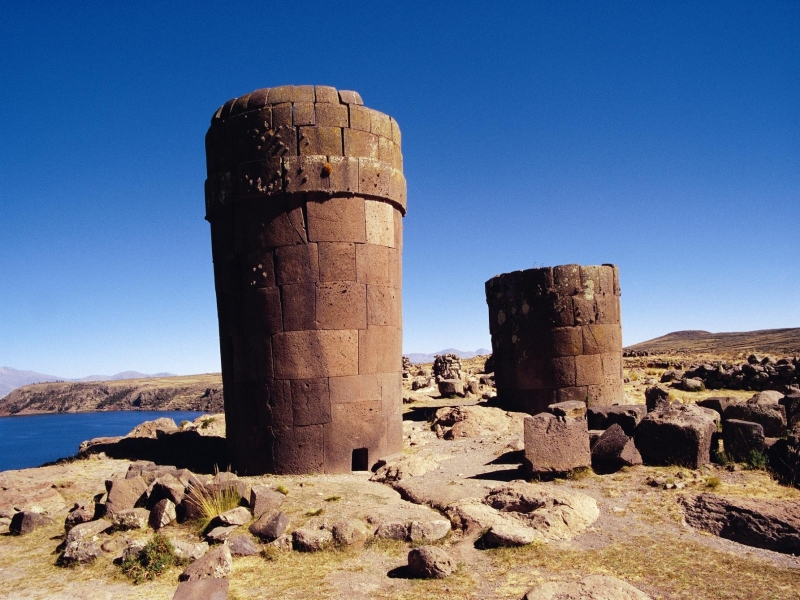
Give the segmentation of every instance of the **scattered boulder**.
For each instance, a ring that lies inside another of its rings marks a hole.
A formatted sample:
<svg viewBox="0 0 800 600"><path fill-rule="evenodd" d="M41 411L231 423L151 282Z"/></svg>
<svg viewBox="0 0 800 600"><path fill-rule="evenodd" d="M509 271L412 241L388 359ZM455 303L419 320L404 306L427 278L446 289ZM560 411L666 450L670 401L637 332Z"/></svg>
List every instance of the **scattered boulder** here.
<svg viewBox="0 0 800 600"><path fill-rule="evenodd" d="M232 568L232 556L228 545L220 545L209 551L202 557L187 567L179 577L179 581L190 581L202 579L222 579L230 575Z"/></svg>
<svg viewBox="0 0 800 600"><path fill-rule="evenodd" d="M234 525L235 526L219 526L212 529L205 534L206 539L211 543L222 543L229 539L238 526Z"/></svg>
<svg viewBox="0 0 800 600"><path fill-rule="evenodd" d="M697 468L710 462L710 452L712 439L717 430L715 412L693 405L684 405L675 403L649 412L636 428L634 437L636 447L640 453L644 464L660 466L671 465L679 465L691 468Z"/></svg>
<svg viewBox="0 0 800 600"><path fill-rule="evenodd" d="M669 391L659 386L652 386L645 390L646 407L648 412L653 411L662 406L670 404Z"/></svg>
<svg viewBox="0 0 800 600"><path fill-rule="evenodd" d="M450 533L451 527L450 521L446 519L435 519L427 521L422 521L414 520L410 522L408 529L408 539L412 542L431 542L439 540L445 537Z"/></svg>
<svg viewBox="0 0 800 600"><path fill-rule="evenodd" d="M111 516L120 511L135 508L144 504L144 499L148 486L143 478L139 475L128 479L120 479L112 481L108 490L108 497L106 503L106 513Z"/></svg>
<svg viewBox="0 0 800 600"><path fill-rule="evenodd" d="M619 424L614 424L603 433L594 445L591 452L592 469L599 474L606 474L613 473L627 466L633 466L642 464L642 458L632 438L628 436Z"/></svg>
<svg viewBox="0 0 800 600"><path fill-rule="evenodd" d="M745 462L752 457L754 452L763 453L765 445L765 438L763 426L758 423L734 419L728 419L723 422L722 438L726 455L731 459L737 462Z"/></svg>
<svg viewBox="0 0 800 600"><path fill-rule="evenodd" d="M619 424L628 436L632 436L636 427L641 420L647 414L648 410L647 406L641 405L623 405L601 406L589 407L587 413L588 426L590 430L605 430L615 424Z"/></svg>
<svg viewBox="0 0 800 600"><path fill-rule="evenodd" d="M232 556L236 557L256 555L259 551L259 547L254 541L252 537L246 534L242 534L238 535L232 536L226 542L230 549Z"/></svg>
<svg viewBox="0 0 800 600"><path fill-rule="evenodd" d="M712 397L696 401L697 405L702 407L711 409L718 413L721 417L728 406L732 404L740 403L740 400L734 397Z"/></svg>
<svg viewBox="0 0 800 600"><path fill-rule="evenodd" d="M693 527L703 529L721 537L747 545L790 554L800 554L800 501L754 499L739 497L731 498L705 493L683 500L686 522Z"/></svg>
<svg viewBox="0 0 800 600"><path fill-rule="evenodd" d="M178 586L171 600L227 600L229 589L229 581L226 579L197 579L199 580L182 581Z"/></svg>
<svg viewBox="0 0 800 600"><path fill-rule="evenodd" d="M787 418L787 423L789 428L792 428L800 422L800 393L794 393L786 396L779 400L779 403L784 406Z"/></svg>
<svg viewBox="0 0 800 600"><path fill-rule="evenodd" d="M705 385L703 381L699 379L689 378L685 378L680 380L673 383L673 387L687 392L699 392L705 390Z"/></svg>
<svg viewBox="0 0 800 600"><path fill-rule="evenodd" d="M789 485L800 486L800 425L796 425L785 438L777 440L769 447L768 454L770 468L780 482Z"/></svg>
<svg viewBox="0 0 800 600"><path fill-rule="evenodd" d="M359 548L362 547L370 535L364 523L359 520L351 519L350 520L340 521L333 525L331 531L335 544L341 546L351 546Z"/></svg>
<svg viewBox="0 0 800 600"><path fill-rule="evenodd" d="M381 523L375 531L375 537L383 539L400 540L405 540L408 536L408 527L406 523L401 521L390 521Z"/></svg>
<svg viewBox="0 0 800 600"><path fill-rule="evenodd" d="M132 529L143 529L147 527L150 519L150 511L143 508L135 508L123 510L111 515L111 521L116 528L125 530Z"/></svg>
<svg viewBox="0 0 800 600"><path fill-rule="evenodd" d="M285 552L290 552L294 550L292 539L292 536L288 534L285 534L280 536L268 544L270 546L280 551Z"/></svg>
<svg viewBox="0 0 800 600"><path fill-rule="evenodd" d="M76 541L90 540L98 536L112 527L112 523L104 519L97 520L77 525L70 530L67 534L66 539L67 544Z"/></svg>
<svg viewBox="0 0 800 600"><path fill-rule="evenodd" d="M171 500L164 498L154 505L150 513L149 519L149 523L152 528L157 531L173 522L177 519L176 506Z"/></svg>
<svg viewBox="0 0 800 600"><path fill-rule="evenodd" d="M43 526L52 523L52 519L37 512L29 511L21 511L13 515L9 526L9 530L12 534L19 535L24 535L30 533Z"/></svg>
<svg viewBox="0 0 800 600"><path fill-rule="evenodd" d="M278 510L284 501L286 496L266 486L254 486L251 488L250 501L249 505L254 518L258 519L262 515L266 513L271 513Z"/></svg>
<svg viewBox="0 0 800 600"><path fill-rule="evenodd" d="M134 559L140 555L146 544L146 540L142 539L137 540L133 540L127 543L121 554L121 560L124 562L128 560ZM174 541L172 545L176 545ZM176 555L177 557L177 550Z"/></svg>
<svg viewBox="0 0 800 600"><path fill-rule="evenodd" d="M206 542L189 542L171 538L170 540L174 548L174 551L176 558L184 560L196 561L207 553L209 549L209 544Z"/></svg>
<svg viewBox="0 0 800 600"><path fill-rule="evenodd" d="M295 549L302 552L314 552L323 550L331 545L333 541L333 537L330 531L323 529L298 529L293 532L293 541Z"/></svg>
<svg viewBox="0 0 800 600"><path fill-rule="evenodd" d="M508 547L517 547L527 545L537 541L542 541L542 536L536 530L526 526L509 522L494 524L479 540L479 546L483 548Z"/></svg>
<svg viewBox="0 0 800 600"><path fill-rule="evenodd" d="M62 562L66 564L83 563L91 562L103 554L101 547L94 541L90 540L78 540L67 542L61 557Z"/></svg>
<svg viewBox="0 0 800 600"><path fill-rule="evenodd" d="M215 519L219 524L227 526L240 526L247 522L251 519L250 511L244 507L236 507L220 514Z"/></svg>
<svg viewBox="0 0 800 600"><path fill-rule="evenodd" d="M91 521L95 518L96 508L93 502L82 502L80 503L75 503L73 507L68 514L65 520L65 531L69 531L73 526Z"/></svg>
<svg viewBox="0 0 800 600"><path fill-rule="evenodd" d="M147 421L138 425L128 433L126 437L133 438L158 438L158 431L165 432L173 432L179 430L173 419L163 417L151 421Z"/></svg>
<svg viewBox="0 0 800 600"><path fill-rule="evenodd" d="M452 440L467 437L484 437L490 435L502 435L516 428L515 419L505 411L498 408L481 406L459 406L455 407L447 407L437 410L432 424L432 428L440 439Z"/></svg>
<svg viewBox="0 0 800 600"><path fill-rule="evenodd" d="M666 370L662 375L660 379L660 383L668 383L674 381L683 379L684 375L684 371L674 370Z"/></svg>
<svg viewBox="0 0 800 600"><path fill-rule="evenodd" d="M786 433L787 425L785 406L769 400L771 396L765 396L761 393L755 396L745 403L730 404L723 413L723 420L734 419L762 424L765 437L781 437Z"/></svg>
<svg viewBox="0 0 800 600"><path fill-rule="evenodd" d="M444 578L453 573L456 569L456 563L444 549L433 546L423 546L411 550L408 555L408 566L409 572L412 576L420 578Z"/></svg>
<svg viewBox="0 0 800 600"><path fill-rule="evenodd" d="M449 397L456 396L463 397L465 396L464 387L464 382L457 379L443 379L438 382L439 393L443 397Z"/></svg>
<svg viewBox="0 0 800 600"><path fill-rule="evenodd" d="M556 416L574 418L582 418L586 416L587 412L587 406L585 402L577 401L566 401L563 402L552 404L548 406L548 411L552 414Z"/></svg>
<svg viewBox="0 0 800 600"><path fill-rule="evenodd" d="M271 542L281 536L284 532L289 523L288 517L280 510L275 512L262 514L257 521L250 525L249 532L266 542Z"/></svg>
<svg viewBox="0 0 800 600"><path fill-rule="evenodd" d="M627 583L614 577L602 575L592 575L575 582L549 582L538 585L527 592L522 600L642 600L651 600L649 596Z"/></svg>
<svg viewBox="0 0 800 600"><path fill-rule="evenodd" d="M176 505L180 505L184 501L186 487L179 479L172 474L166 474L159 477L152 482L148 489L148 506L152 507L158 502L163 499L168 499Z"/></svg>
<svg viewBox="0 0 800 600"><path fill-rule="evenodd" d="M541 413L534 416L527 416L524 420L524 433L525 455L529 467L534 474L553 474L564 473L591 465L587 419L580 418L557 417L548 413Z"/></svg>

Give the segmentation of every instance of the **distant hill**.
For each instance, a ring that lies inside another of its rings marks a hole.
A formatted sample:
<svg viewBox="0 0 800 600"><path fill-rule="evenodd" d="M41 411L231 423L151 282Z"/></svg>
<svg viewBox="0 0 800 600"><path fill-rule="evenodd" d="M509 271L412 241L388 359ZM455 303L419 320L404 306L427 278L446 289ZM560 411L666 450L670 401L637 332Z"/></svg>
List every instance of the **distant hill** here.
<svg viewBox="0 0 800 600"><path fill-rule="evenodd" d="M31 371L19 370L8 367L0 367L0 399L15 389L34 383L63 381L68 382L109 381L130 379L153 378L171 377L175 375L168 373L161 373L150 375L141 373L134 371L125 371L112 376L104 375L91 375L83 378L73 379L39 373Z"/></svg>
<svg viewBox="0 0 800 600"><path fill-rule="evenodd" d="M742 332L714 333L699 330L679 331L626 347L625 350L647 351L654 353L687 352L694 353L733 353L751 352L778 355L800 355L800 328L788 328Z"/></svg>
<svg viewBox="0 0 800 600"><path fill-rule="evenodd" d="M475 351L461 351L453 348L449 348L431 354L419 353L412 353L404 355L414 364L428 363L433 362L436 355L453 354L463 359L467 359L482 355L487 355L491 354L491 350L481 348Z"/></svg>
<svg viewBox="0 0 800 600"><path fill-rule="evenodd" d="M24 414L127 410L155 410L220 412L224 409L221 374L204 374L189 376L151 377L85 382L47 382L31 384L15 389L0 400L0 416Z"/></svg>

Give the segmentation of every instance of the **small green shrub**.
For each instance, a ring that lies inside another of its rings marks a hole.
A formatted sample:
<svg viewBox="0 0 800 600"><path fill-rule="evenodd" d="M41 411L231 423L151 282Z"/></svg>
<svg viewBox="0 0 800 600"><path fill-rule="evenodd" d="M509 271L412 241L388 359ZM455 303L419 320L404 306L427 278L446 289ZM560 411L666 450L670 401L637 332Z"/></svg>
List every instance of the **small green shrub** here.
<svg viewBox="0 0 800 600"><path fill-rule="evenodd" d="M176 558L174 548L169 539L159 533L155 533L138 556L130 558L122 563L121 567L124 574L133 580L134 584L139 584L154 579L181 562Z"/></svg>
<svg viewBox="0 0 800 600"><path fill-rule="evenodd" d="M766 469L768 465L768 458L767 454L759 450L753 449L748 455L746 463L748 468L754 470Z"/></svg>
<svg viewBox="0 0 800 600"><path fill-rule="evenodd" d="M216 418L214 417L210 417L203 419L201 422L200 429L204 429L204 430L211 426L216 420Z"/></svg>

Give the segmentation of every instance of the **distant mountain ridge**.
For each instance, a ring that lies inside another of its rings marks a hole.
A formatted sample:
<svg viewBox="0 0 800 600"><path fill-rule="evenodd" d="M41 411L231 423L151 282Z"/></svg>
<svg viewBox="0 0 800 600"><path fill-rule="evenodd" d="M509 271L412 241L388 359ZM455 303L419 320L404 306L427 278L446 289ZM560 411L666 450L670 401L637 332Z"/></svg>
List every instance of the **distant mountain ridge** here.
<svg viewBox="0 0 800 600"><path fill-rule="evenodd" d="M690 330L673 332L660 337L625 347L625 350L640 350L659 353L677 351L700 352L753 352L780 355L800 355L800 328L784 328L781 329L760 330L748 332L731 332L715 333L699 330Z"/></svg>
<svg viewBox="0 0 800 600"><path fill-rule="evenodd" d="M415 353L403 354L414 364L419 364L433 362L436 355L453 354L462 359L467 359L482 355L487 355L491 354L491 350L480 348L475 351L462 351L453 348L449 348L431 354L421 353Z"/></svg>
<svg viewBox="0 0 800 600"><path fill-rule="evenodd" d="M111 375L92 375L82 378L67 378L24 370L19 370L9 367L0 367L0 399L15 389L34 383L53 382L61 381L70 382L113 381L129 379L158 378L176 376L169 373L145 374L134 371L126 371Z"/></svg>

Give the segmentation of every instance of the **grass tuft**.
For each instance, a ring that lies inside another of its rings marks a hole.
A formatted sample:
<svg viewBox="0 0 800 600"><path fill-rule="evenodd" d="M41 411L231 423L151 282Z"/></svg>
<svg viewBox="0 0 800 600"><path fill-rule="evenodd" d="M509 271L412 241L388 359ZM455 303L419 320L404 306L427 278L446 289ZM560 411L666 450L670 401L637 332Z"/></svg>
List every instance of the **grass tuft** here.
<svg viewBox="0 0 800 600"><path fill-rule="evenodd" d="M286 496L289 494L289 490L283 485L279 485L274 489L278 492Z"/></svg>
<svg viewBox="0 0 800 600"><path fill-rule="evenodd" d="M241 499L237 489L233 487L226 487L218 489L192 488L186 500L194 506L200 511L201 515L197 520L197 525L200 531L204 531L215 517L222 513L237 507Z"/></svg>

